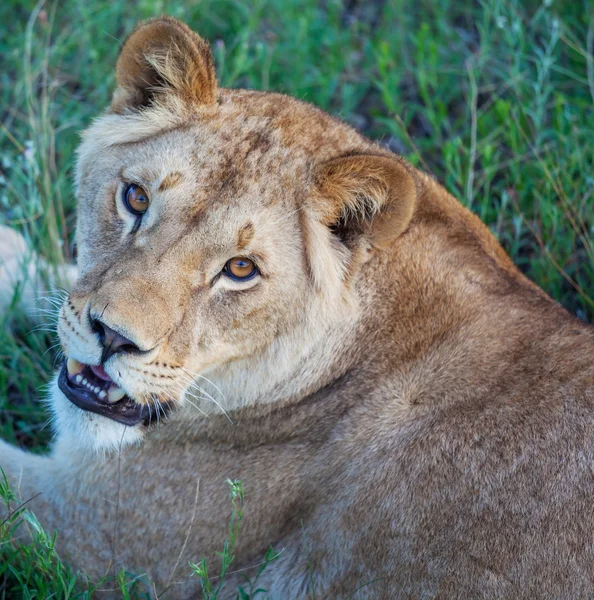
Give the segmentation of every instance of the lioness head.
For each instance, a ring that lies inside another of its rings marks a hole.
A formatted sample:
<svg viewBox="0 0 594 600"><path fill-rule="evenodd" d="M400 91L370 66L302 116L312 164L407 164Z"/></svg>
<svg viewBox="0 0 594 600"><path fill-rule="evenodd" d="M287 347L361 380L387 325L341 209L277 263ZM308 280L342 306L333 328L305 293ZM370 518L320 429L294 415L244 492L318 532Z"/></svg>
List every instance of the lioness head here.
<svg viewBox="0 0 594 600"><path fill-rule="evenodd" d="M307 104L277 94L218 89L209 46L185 25L168 17L141 23L125 42L117 63L117 86L110 109L85 131L78 155L76 186L78 201L77 237L79 277L59 316L59 335L67 360L55 384L53 403L58 430L97 449L137 441L171 409L189 417L306 396L341 374L362 309L358 272L406 229L415 208L415 183L410 169L402 160L364 139L349 127Z"/></svg>

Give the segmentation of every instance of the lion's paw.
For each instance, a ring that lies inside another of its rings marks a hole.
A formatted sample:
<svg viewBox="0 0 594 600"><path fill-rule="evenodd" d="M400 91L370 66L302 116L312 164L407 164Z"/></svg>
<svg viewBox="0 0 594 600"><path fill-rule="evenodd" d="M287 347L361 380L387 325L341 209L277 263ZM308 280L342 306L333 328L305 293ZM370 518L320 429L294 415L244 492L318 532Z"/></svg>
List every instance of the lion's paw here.
<svg viewBox="0 0 594 600"><path fill-rule="evenodd" d="M13 229L0 224L0 319L4 317L11 308L16 305L36 321L45 321L40 315L45 314L45 309L51 309L53 305L43 297L51 294L46 291L58 285L63 289L70 289L77 276L77 267L68 263L50 267L47 262L28 246L23 236Z"/></svg>
<svg viewBox="0 0 594 600"><path fill-rule="evenodd" d="M32 257L25 240L18 232L4 225L0 225L0 317L4 316L9 307L15 302L20 292L25 290L31 269L27 264Z"/></svg>
<svg viewBox="0 0 594 600"><path fill-rule="evenodd" d="M15 257L22 256L27 252L27 244L23 236L13 229L4 225L0 225L0 265L4 263L7 260Z"/></svg>

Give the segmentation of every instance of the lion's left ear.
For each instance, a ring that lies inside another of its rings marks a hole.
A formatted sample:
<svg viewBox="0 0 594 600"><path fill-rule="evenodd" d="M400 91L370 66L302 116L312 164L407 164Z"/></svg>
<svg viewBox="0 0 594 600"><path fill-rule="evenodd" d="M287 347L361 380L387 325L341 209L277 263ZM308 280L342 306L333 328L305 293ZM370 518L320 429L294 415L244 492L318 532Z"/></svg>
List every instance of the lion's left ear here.
<svg viewBox="0 0 594 600"><path fill-rule="evenodd" d="M413 215L416 199L416 189L414 180L406 166L395 157L372 155L353 155L330 160L320 165L315 175L315 209L324 224L331 228L334 232L347 241L360 234L367 234L376 246L387 246L405 230Z"/></svg>
<svg viewBox="0 0 594 600"><path fill-rule="evenodd" d="M139 110L151 105L156 101L163 103L172 98L192 105L207 105L215 102L217 89L216 78L211 51L208 43L183 23L173 18L164 16L140 23L124 42L116 66L116 78L118 86L114 95L111 107L114 112L119 113L128 110Z"/></svg>

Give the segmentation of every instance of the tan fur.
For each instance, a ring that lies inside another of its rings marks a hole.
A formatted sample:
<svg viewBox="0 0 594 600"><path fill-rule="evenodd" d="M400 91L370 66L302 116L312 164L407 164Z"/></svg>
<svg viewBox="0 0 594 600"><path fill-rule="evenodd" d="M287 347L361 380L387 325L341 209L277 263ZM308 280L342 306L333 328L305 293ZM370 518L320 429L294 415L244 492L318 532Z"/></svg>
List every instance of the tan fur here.
<svg viewBox="0 0 594 600"><path fill-rule="evenodd" d="M127 428L77 409L54 386L51 401L58 435L50 457L36 457L2 444L0 462L25 499L42 492L31 504L47 529L59 529L58 550L74 565L97 577L115 571L148 572L164 597L192 598L198 596L199 582L188 574L187 560L212 559L227 535L229 508L225 478L240 478L246 490L245 516L226 597L233 597L243 570L252 575L269 544L283 552L257 583L273 598L345 598L360 588L353 598L586 598L594 594L594 331L569 314L521 275L485 226L433 180L314 107L277 94L216 89L207 46L176 20L166 19L141 25L125 44L118 65L118 89L111 112L93 124L83 139L77 167L79 278L61 312L59 335L66 354L93 365L102 353L87 317L99 316L145 351L142 355L114 355L104 367L139 403L166 402L174 408L165 422ZM120 199L124 181L144 186L152 201L137 232ZM249 256L261 266L262 276L241 285L217 274L232 256ZM158 94L142 58L158 50Z"/></svg>

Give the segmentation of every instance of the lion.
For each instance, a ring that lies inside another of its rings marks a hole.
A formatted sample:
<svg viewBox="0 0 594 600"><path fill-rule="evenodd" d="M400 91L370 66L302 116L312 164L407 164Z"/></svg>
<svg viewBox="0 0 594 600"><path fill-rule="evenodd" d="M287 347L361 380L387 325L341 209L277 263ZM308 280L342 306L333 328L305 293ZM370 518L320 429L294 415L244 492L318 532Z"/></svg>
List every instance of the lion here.
<svg viewBox="0 0 594 600"><path fill-rule="evenodd" d="M428 175L319 109L281 94L218 87L209 45L181 22L166 16L140 23L123 44L116 66L117 87L111 105L83 134L76 166L78 274L59 313L58 336L66 359L51 384L50 403L56 436L49 456L38 456L1 442L0 465L46 529L59 531L57 549L65 559L95 580L121 570L150 576L155 597L196 598L201 586L187 564L204 556L211 560L228 534L228 477L245 485L244 518L225 592L232 598L244 576L255 572L270 544L281 554L257 582L273 598L585 598L594 595L594 330L570 314L519 272L486 226Z"/></svg>

